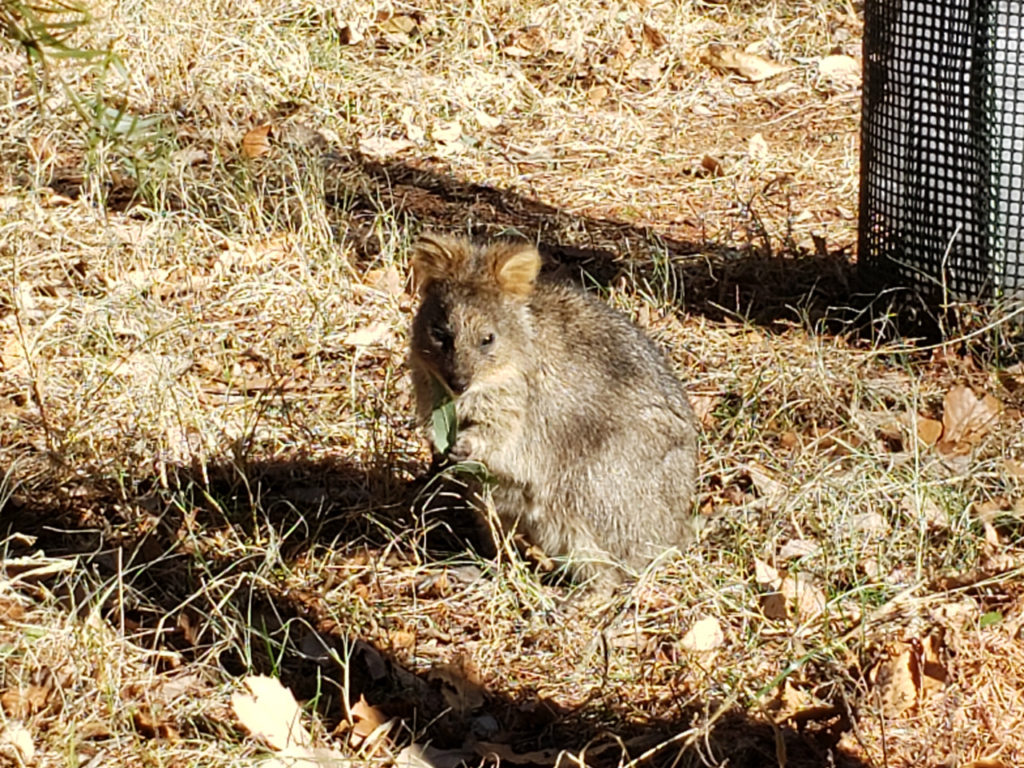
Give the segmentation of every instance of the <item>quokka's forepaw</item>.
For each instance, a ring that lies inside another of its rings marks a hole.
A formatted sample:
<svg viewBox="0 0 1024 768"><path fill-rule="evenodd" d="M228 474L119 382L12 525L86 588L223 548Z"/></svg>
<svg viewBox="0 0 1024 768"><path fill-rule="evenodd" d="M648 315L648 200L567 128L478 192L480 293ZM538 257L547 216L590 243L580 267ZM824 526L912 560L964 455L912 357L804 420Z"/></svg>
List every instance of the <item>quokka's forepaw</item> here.
<svg viewBox="0 0 1024 768"><path fill-rule="evenodd" d="M480 459L479 442L471 432L465 430L459 433L447 455L452 462L457 463Z"/></svg>

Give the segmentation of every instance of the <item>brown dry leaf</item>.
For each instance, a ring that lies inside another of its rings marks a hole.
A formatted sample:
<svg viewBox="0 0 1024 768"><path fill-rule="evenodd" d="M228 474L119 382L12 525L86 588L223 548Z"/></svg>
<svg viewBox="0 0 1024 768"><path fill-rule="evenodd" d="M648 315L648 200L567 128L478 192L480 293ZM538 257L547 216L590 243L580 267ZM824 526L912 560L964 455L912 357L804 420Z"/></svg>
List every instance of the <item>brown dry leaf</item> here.
<svg viewBox="0 0 1024 768"><path fill-rule="evenodd" d="M706 154L702 157L700 165L700 171L699 175L707 175L713 177L719 177L725 175L725 167L723 161L711 155Z"/></svg>
<svg viewBox="0 0 1024 768"><path fill-rule="evenodd" d="M137 733L145 738L173 742L180 741L180 736L176 728L170 720L155 717L149 707L143 707L132 713L132 721Z"/></svg>
<svg viewBox="0 0 1024 768"><path fill-rule="evenodd" d="M961 768L1013 768L1010 764L998 759L994 757L987 757L971 761L962 765Z"/></svg>
<svg viewBox="0 0 1024 768"><path fill-rule="evenodd" d="M25 726L17 722L8 722L0 732L0 757L9 756L13 765L30 765L35 758L35 749L32 736Z"/></svg>
<svg viewBox="0 0 1024 768"><path fill-rule="evenodd" d="M712 43L707 48L702 57L702 61L709 65L724 71L732 72L751 82L758 82L766 80L790 70L789 66L783 65L769 59L728 46Z"/></svg>
<svg viewBox="0 0 1024 768"><path fill-rule="evenodd" d="M383 41L392 46L399 47L407 44L411 41L412 37L421 31L421 24L422 18L407 14L391 14L387 12L381 12L378 16L377 29L381 34Z"/></svg>
<svg viewBox="0 0 1024 768"><path fill-rule="evenodd" d="M458 119L439 124L431 130L431 136L434 141L444 144L453 144L459 140L463 134L463 126Z"/></svg>
<svg viewBox="0 0 1024 768"><path fill-rule="evenodd" d="M936 633L923 639L913 638L909 641L898 643L888 649L887 658L880 662L871 670L870 679L878 692L883 712L887 717L899 717L913 708L919 703L932 697L943 688L948 678L948 674L941 660L943 645L940 636Z"/></svg>
<svg viewBox="0 0 1024 768"><path fill-rule="evenodd" d="M773 591L761 595L759 601L762 614L767 618L773 620L786 620L789 616L789 612L785 596L780 591Z"/></svg>
<svg viewBox="0 0 1024 768"><path fill-rule="evenodd" d="M24 720L35 714L42 712L47 708L53 690L52 675L44 685L31 685L23 689L9 689L0 694L0 707L9 717Z"/></svg>
<svg viewBox="0 0 1024 768"><path fill-rule="evenodd" d="M25 609L21 604L7 597L0 597L0 623L12 623L21 621L25 615Z"/></svg>
<svg viewBox="0 0 1024 768"><path fill-rule="evenodd" d="M900 648L890 651L890 656L881 662L872 670L871 680L878 694L883 714L891 718L898 717L916 705L917 693L914 656L912 650L903 643Z"/></svg>
<svg viewBox="0 0 1024 768"><path fill-rule="evenodd" d="M349 333L343 341L344 345L352 347L367 347L381 344L389 335L390 331L390 325L386 322L380 321L356 330Z"/></svg>
<svg viewBox="0 0 1024 768"><path fill-rule="evenodd" d="M1011 458L1005 458L1003 462L1004 464L1004 469L1008 476L1018 480L1024 480L1024 462L1019 461Z"/></svg>
<svg viewBox="0 0 1024 768"><path fill-rule="evenodd" d="M755 568L755 579L759 586L773 589L777 589L783 580L776 569L762 560L755 558L754 564Z"/></svg>
<svg viewBox="0 0 1024 768"><path fill-rule="evenodd" d="M917 425L917 435L921 442L929 446L934 446L941 437L943 429L943 423L937 420L919 416L916 421Z"/></svg>
<svg viewBox="0 0 1024 768"><path fill-rule="evenodd" d="M509 745L505 744L479 741L475 743L474 748L478 756L489 761L505 762L517 765L556 765L563 750L557 749L549 749L520 753L516 753Z"/></svg>
<svg viewBox="0 0 1024 768"><path fill-rule="evenodd" d="M680 646L685 650L692 652L707 652L723 647L725 640L724 633L718 620L713 617L707 617L697 621L685 634L680 642Z"/></svg>
<svg viewBox="0 0 1024 768"><path fill-rule="evenodd" d="M1002 410L1003 405L998 399L987 393L979 399L970 387L959 385L950 389L944 399L943 422L943 438L938 444L939 453L950 455L963 455L969 453L972 447L977 445L990 428Z"/></svg>
<svg viewBox="0 0 1024 768"><path fill-rule="evenodd" d="M662 74L662 65L656 60L649 58L642 58L633 61L625 72L624 77L628 80L644 82L653 82L658 80Z"/></svg>
<svg viewBox="0 0 1024 768"><path fill-rule="evenodd" d="M839 85L858 86L861 81L861 64L852 57L841 54L833 54L823 57L818 64L818 72L820 77L831 80Z"/></svg>
<svg viewBox="0 0 1024 768"><path fill-rule="evenodd" d="M751 462L746 465L747 472L755 488L767 507L774 507L787 497L787 489L782 483L774 478L772 472L766 467L758 462Z"/></svg>
<svg viewBox="0 0 1024 768"><path fill-rule="evenodd" d="M370 746L378 742L386 733L389 727L388 718L377 708L367 702L364 695L360 695L359 700L350 708L351 726L350 742L352 746L357 747L364 745Z"/></svg>
<svg viewBox="0 0 1024 768"><path fill-rule="evenodd" d="M313 742L301 722L301 710L292 693L275 678L264 676L248 676L242 682L248 692L235 692L231 698L231 706L242 726L256 739L272 749L279 751L294 747L309 748Z"/></svg>
<svg viewBox="0 0 1024 768"><path fill-rule="evenodd" d="M439 684L446 703L460 718L481 708L485 701L485 690L480 679L479 672L470 660L461 657L450 663L441 663L433 665L428 673L428 680Z"/></svg>
<svg viewBox="0 0 1024 768"><path fill-rule="evenodd" d="M937 530L947 530L952 526L948 511L939 506L933 498L925 495L917 496L913 494L906 494L900 502L900 508L911 520L924 522L930 527Z"/></svg>
<svg viewBox="0 0 1024 768"><path fill-rule="evenodd" d="M748 155L752 160L759 161L769 160L770 152L767 142L762 134L758 132L751 136L748 141Z"/></svg>
<svg viewBox="0 0 1024 768"><path fill-rule="evenodd" d="M366 21L358 20L341 23L338 30L338 40L341 45L357 45L365 39L365 34L369 26Z"/></svg>
<svg viewBox="0 0 1024 768"><path fill-rule="evenodd" d="M517 58L524 58L544 54L548 49L548 36L541 26L530 26L516 32L512 37L509 45L505 46L501 51L507 55Z"/></svg>
<svg viewBox="0 0 1024 768"><path fill-rule="evenodd" d="M772 705L775 722L794 721L805 721L829 716L835 712L835 706L826 703L817 698L809 690L795 686L789 677L787 678L777 693Z"/></svg>
<svg viewBox="0 0 1024 768"><path fill-rule="evenodd" d="M609 91L607 87L603 85L595 85L587 92L587 99L591 106L598 106L607 98Z"/></svg>
<svg viewBox="0 0 1024 768"><path fill-rule="evenodd" d="M779 590L793 611L798 620L810 619L823 613L827 604L827 599L823 590L816 585L810 577L804 574L798 573L784 578Z"/></svg>
<svg viewBox="0 0 1024 768"><path fill-rule="evenodd" d="M778 558L783 561L812 556L820 552L821 548L820 544L814 540L806 539L791 539L782 546L778 553Z"/></svg>
<svg viewBox="0 0 1024 768"><path fill-rule="evenodd" d="M709 394L691 393L689 399L693 410L697 418L702 425L706 427L713 425L715 412L722 399L721 394Z"/></svg>
<svg viewBox="0 0 1024 768"><path fill-rule="evenodd" d="M29 362L31 354L24 346L20 334L12 332L5 340L0 352L0 365L4 371L12 375L23 376L30 372Z"/></svg>
<svg viewBox="0 0 1024 768"><path fill-rule="evenodd" d="M416 147L416 143L407 139L394 139L382 136L360 138L358 144L359 151L363 154L381 158L386 158Z"/></svg>
<svg viewBox="0 0 1024 768"><path fill-rule="evenodd" d="M243 136L241 149L243 156L250 159L256 158L271 152L270 135L273 126L268 123L256 127L250 130Z"/></svg>
<svg viewBox="0 0 1024 768"><path fill-rule="evenodd" d="M431 745L421 745L414 742L400 750L394 761L395 768L457 768L477 762L475 753L465 749L452 749L446 750L437 748Z"/></svg>
<svg viewBox="0 0 1024 768"><path fill-rule="evenodd" d="M644 21L642 29L643 39L655 50L667 45L668 41L665 35L659 30L648 23Z"/></svg>

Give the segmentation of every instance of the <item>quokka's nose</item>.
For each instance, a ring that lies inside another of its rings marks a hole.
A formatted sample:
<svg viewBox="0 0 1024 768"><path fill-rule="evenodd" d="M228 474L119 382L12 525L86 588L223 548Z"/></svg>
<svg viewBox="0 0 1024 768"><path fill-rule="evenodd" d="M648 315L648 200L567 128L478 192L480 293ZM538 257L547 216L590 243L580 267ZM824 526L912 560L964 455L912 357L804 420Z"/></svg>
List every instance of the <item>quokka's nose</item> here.
<svg viewBox="0 0 1024 768"><path fill-rule="evenodd" d="M468 387L468 382L465 378L458 376L452 376L449 382L449 386L454 394L459 395L463 393Z"/></svg>

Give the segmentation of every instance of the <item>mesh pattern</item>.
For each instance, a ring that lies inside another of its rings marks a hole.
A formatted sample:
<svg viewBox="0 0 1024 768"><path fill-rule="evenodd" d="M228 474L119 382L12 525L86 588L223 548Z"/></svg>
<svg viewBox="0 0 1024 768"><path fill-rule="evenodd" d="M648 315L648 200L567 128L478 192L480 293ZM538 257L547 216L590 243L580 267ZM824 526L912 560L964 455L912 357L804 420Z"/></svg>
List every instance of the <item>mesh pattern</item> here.
<svg viewBox="0 0 1024 768"><path fill-rule="evenodd" d="M965 300L1024 295L1024 0L868 0L865 7L860 244L860 259L867 269L930 293L940 293Z"/></svg>

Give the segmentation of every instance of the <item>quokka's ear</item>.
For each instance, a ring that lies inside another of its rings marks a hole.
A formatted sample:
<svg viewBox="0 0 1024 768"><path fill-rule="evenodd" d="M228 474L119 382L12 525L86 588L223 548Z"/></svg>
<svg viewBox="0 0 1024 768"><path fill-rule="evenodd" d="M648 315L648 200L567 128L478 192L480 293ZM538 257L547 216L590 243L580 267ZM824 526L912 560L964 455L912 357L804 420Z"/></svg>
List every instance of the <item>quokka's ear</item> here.
<svg viewBox="0 0 1024 768"><path fill-rule="evenodd" d="M524 298L531 293L541 266L541 258L536 248L528 243L504 243L490 247L487 254L495 280L502 291L517 297Z"/></svg>
<svg viewBox="0 0 1024 768"><path fill-rule="evenodd" d="M469 249L466 241L431 233L424 233L413 246L411 252L411 265L415 284L420 291L425 290L430 283L447 278L453 278L463 265L468 257Z"/></svg>

